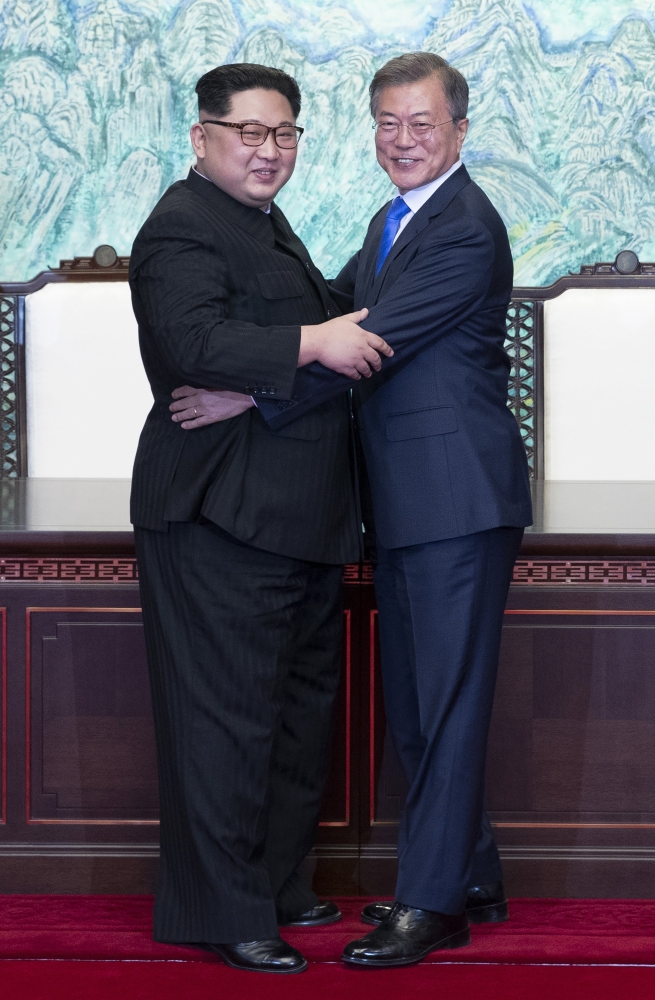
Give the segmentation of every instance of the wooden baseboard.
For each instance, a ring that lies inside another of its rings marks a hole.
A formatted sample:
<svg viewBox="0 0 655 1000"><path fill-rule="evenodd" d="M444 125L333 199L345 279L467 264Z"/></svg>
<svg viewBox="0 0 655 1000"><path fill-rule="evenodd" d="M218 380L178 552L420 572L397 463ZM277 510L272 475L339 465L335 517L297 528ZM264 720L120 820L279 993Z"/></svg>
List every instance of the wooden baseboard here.
<svg viewBox="0 0 655 1000"><path fill-rule="evenodd" d="M154 892L157 877L159 854L159 844L130 845L116 844L33 844L8 843L0 845L0 893L138 894Z"/></svg>
<svg viewBox="0 0 655 1000"><path fill-rule="evenodd" d="M129 894L152 893L156 884L159 849L157 843L138 845L116 844L0 844L0 893L122 893ZM507 894L514 897L553 898L655 898L655 847L560 847L515 846L501 848ZM344 845L316 847L307 862L314 873L314 886L319 895L393 896L397 871L397 862L394 845L369 846Z"/></svg>

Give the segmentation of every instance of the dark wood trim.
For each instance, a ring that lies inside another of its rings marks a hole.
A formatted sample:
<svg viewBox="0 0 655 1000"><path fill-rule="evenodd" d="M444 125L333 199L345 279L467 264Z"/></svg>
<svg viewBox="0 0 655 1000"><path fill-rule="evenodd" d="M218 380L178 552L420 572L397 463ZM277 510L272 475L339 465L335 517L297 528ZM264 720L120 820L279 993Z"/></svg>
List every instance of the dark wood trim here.
<svg viewBox="0 0 655 1000"><path fill-rule="evenodd" d="M630 275L621 275L616 272L606 274L591 273L570 274L559 279L550 286L532 287L515 287L512 292L512 298L539 301L543 302L557 297L567 290L575 288L600 289L611 288L655 288L655 273L645 273Z"/></svg>
<svg viewBox="0 0 655 1000"><path fill-rule="evenodd" d="M73 531L23 530L0 530L0 556L85 556L135 556L135 551L133 531L105 531L85 530Z"/></svg>
<svg viewBox="0 0 655 1000"><path fill-rule="evenodd" d="M130 257L117 257L113 264L103 266L98 264L95 255L91 257L77 257L71 260L61 260L58 268L52 268L41 272L29 281L21 282L0 283L0 294L23 296L37 291L51 283L105 281L127 281ZM104 248L98 248L95 253L99 250Z"/></svg>
<svg viewBox="0 0 655 1000"><path fill-rule="evenodd" d="M574 558L578 557L633 558L651 559L655 557L655 534L648 534L556 533L543 533L527 531L524 536L519 557L559 557Z"/></svg>

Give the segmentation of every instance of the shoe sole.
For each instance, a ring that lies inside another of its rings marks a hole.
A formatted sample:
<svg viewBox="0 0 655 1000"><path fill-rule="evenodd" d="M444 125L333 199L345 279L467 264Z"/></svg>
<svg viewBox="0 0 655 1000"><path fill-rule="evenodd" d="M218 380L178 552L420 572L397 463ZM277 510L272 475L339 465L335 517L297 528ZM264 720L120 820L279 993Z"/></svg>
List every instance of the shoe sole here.
<svg viewBox="0 0 655 1000"><path fill-rule="evenodd" d="M465 910L470 923L480 924L485 923L495 923L506 922L509 918L508 902L506 902L477 907Z"/></svg>
<svg viewBox="0 0 655 1000"><path fill-rule="evenodd" d="M258 968L239 964L231 961L223 955L213 949L210 950L219 957L226 964L231 967L241 971L252 972L258 972L272 974L293 974L305 971L308 967L308 962L305 960L303 965L297 968L291 969L274 969Z"/></svg>
<svg viewBox="0 0 655 1000"><path fill-rule="evenodd" d="M386 968L415 964L421 961L429 954L437 950L446 949L453 949L468 946L471 942L470 931L466 929L444 939L437 944L410 958L400 959L389 961L373 961L342 956L342 961L347 964L353 964L361 967Z"/></svg>
<svg viewBox="0 0 655 1000"><path fill-rule="evenodd" d="M475 924L506 922L509 918L508 902L501 903L467 909L465 911L470 923ZM374 926L378 926L383 921L377 921L369 917L362 914L360 918L363 923Z"/></svg>
<svg viewBox="0 0 655 1000"><path fill-rule="evenodd" d="M342 919L342 913L317 920L309 921L294 921L278 925L281 927L313 927L324 926L338 922Z"/></svg>

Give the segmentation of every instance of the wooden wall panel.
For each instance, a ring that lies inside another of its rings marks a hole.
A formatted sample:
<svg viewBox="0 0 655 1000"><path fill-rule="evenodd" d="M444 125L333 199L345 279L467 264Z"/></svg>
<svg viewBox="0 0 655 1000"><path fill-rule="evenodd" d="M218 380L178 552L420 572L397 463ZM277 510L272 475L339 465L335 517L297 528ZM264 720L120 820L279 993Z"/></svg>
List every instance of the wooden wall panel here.
<svg viewBox="0 0 655 1000"><path fill-rule="evenodd" d="M98 824L135 823L156 824L158 804L156 759L141 616L138 608L30 608L26 610L27 655L26 660L26 775L28 823Z"/></svg>
<svg viewBox="0 0 655 1000"><path fill-rule="evenodd" d="M489 751L487 794L511 893L536 895L655 896L655 679L655 579L608 562L598 571L563 562L559 554L552 566L520 565L509 597ZM123 550L119 574L113 560L85 558L69 581L39 558L39 580L29 576L35 558L21 562L20 574L0 582L6 637L4 647L2 792L7 805L0 829L0 891L149 891L154 885L157 863L156 770L137 582ZM394 889L397 824L407 788L386 729L380 677L375 604L370 569L353 567L345 577L344 671L337 705L331 770L313 857L318 891L337 893L389 893Z"/></svg>

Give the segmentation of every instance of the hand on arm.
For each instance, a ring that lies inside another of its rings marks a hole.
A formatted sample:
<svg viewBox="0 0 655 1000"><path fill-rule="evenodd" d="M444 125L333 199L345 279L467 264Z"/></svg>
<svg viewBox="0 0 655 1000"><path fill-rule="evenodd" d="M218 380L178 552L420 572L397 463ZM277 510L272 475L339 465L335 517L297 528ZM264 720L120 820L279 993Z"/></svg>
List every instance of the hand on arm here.
<svg viewBox="0 0 655 1000"><path fill-rule="evenodd" d="M402 276L371 310L364 323L377 331L393 349L393 355L382 358L382 378L406 363L418 353L454 331L483 305L493 273L494 245L490 232L476 220L464 219L439 229L434 243L425 247L412 261ZM343 374L320 364L312 363L298 372L294 385L294 405L279 411L273 401L263 401L259 408L263 418L273 430L279 429L311 409L347 388L348 381Z"/></svg>
<svg viewBox="0 0 655 1000"><path fill-rule="evenodd" d="M237 416L255 405L251 397L237 392L206 389L198 389L187 386L183 386L174 390L172 394L174 401L169 407L174 422L179 422L183 430L196 429Z"/></svg>
<svg viewBox="0 0 655 1000"><path fill-rule="evenodd" d="M381 354L391 358L394 352L382 338L358 326L368 315L368 309L363 309L318 325L301 327L300 349L298 359L298 368L303 367L313 362L320 362L324 367L357 381L363 376L367 378L380 369L382 361Z"/></svg>
<svg viewBox="0 0 655 1000"><path fill-rule="evenodd" d="M354 380L370 376L381 368L381 353L391 358L393 350L378 336L363 329L357 325L368 315L368 310L364 310L317 325L302 327L298 368L316 361L333 370ZM192 388L187 385L174 390L172 394L174 401L169 408L173 414L172 420L179 423L184 430L196 429L237 416L255 405L250 396L230 391Z"/></svg>

